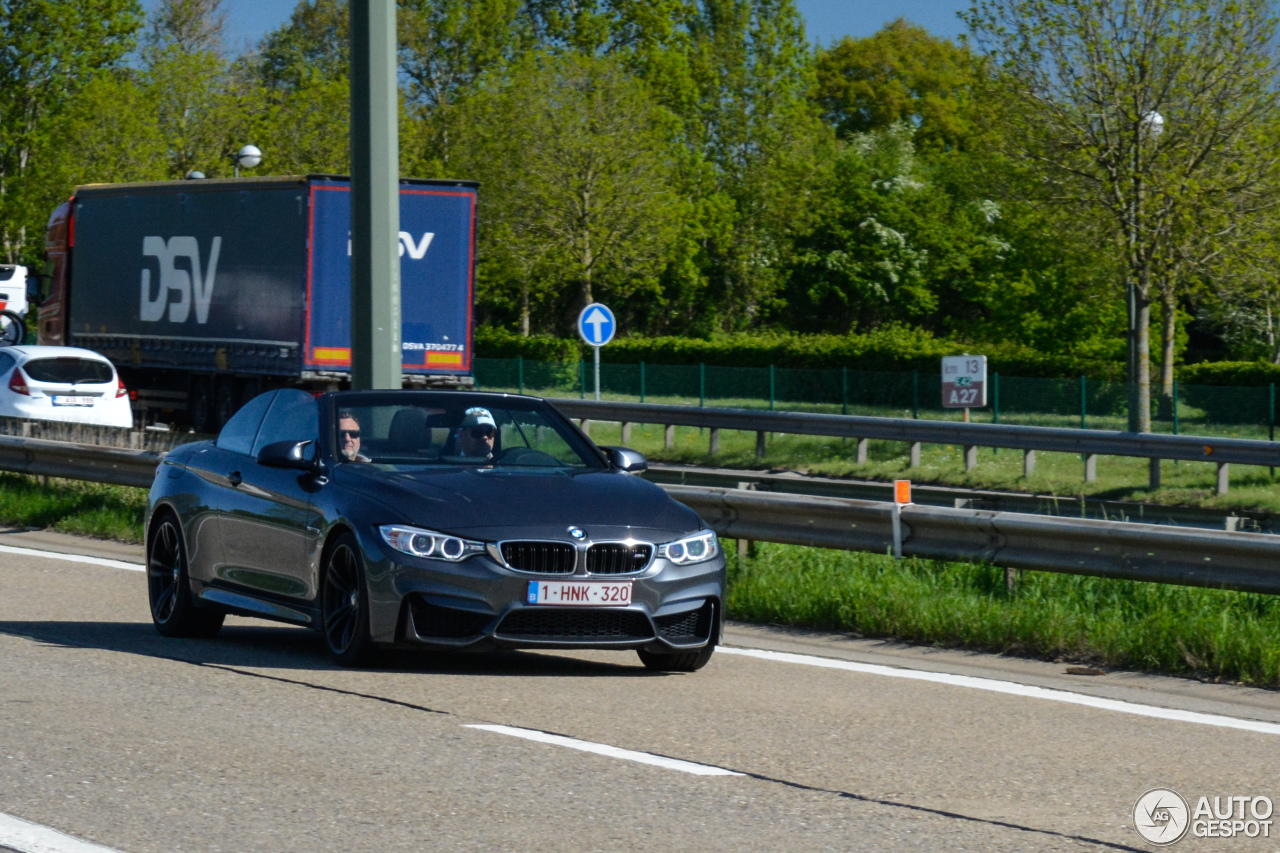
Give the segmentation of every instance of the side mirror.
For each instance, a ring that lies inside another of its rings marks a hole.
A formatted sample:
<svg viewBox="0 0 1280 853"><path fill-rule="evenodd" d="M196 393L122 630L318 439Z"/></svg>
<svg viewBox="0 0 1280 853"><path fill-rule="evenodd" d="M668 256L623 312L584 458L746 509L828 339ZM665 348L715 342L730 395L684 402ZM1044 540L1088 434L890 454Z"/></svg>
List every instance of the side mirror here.
<svg viewBox="0 0 1280 853"><path fill-rule="evenodd" d="M611 464L618 469L631 473L636 473L647 470L647 460L642 454L629 448L612 446L602 446Z"/></svg>
<svg viewBox="0 0 1280 853"><path fill-rule="evenodd" d="M314 440L296 441L286 440L264 446L257 456L257 462L262 465L270 467L300 470L313 472L318 470L318 463L308 457L308 447L315 444Z"/></svg>

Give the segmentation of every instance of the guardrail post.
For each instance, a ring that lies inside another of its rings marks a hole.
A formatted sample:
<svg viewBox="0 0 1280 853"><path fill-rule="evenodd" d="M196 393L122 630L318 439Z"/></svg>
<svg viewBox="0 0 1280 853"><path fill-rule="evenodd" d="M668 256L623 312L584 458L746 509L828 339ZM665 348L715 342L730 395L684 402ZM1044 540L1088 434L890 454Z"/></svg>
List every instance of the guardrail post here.
<svg viewBox="0 0 1280 853"><path fill-rule="evenodd" d="M737 554L739 559L751 558L755 556L755 545L754 541L740 538L737 541ZM752 481L739 481L737 487L740 490L756 490L756 483Z"/></svg>
<svg viewBox="0 0 1280 853"><path fill-rule="evenodd" d="M758 431L756 434L756 438L755 459L763 459L766 454L766 432Z"/></svg>
<svg viewBox="0 0 1280 853"><path fill-rule="evenodd" d="M664 449L671 450L674 448L675 432L675 426L670 424L665 426L664 437Z"/></svg>
<svg viewBox="0 0 1280 853"><path fill-rule="evenodd" d="M720 444L720 432L719 428L711 428L709 440L709 454L713 456L719 454Z"/></svg>
<svg viewBox="0 0 1280 853"><path fill-rule="evenodd" d="M584 434L590 437L591 421L588 419L583 419L580 423L580 427Z"/></svg>
<svg viewBox="0 0 1280 853"><path fill-rule="evenodd" d="M921 442L913 442L910 446L910 454L909 459L911 468L918 468L921 464Z"/></svg>
<svg viewBox="0 0 1280 853"><path fill-rule="evenodd" d="M1161 487L1161 471L1160 464L1161 460L1158 458L1149 458L1149 489L1154 491Z"/></svg>
<svg viewBox="0 0 1280 853"><path fill-rule="evenodd" d="M1229 463L1219 463L1217 468L1216 487L1216 494L1220 496L1228 494L1229 484Z"/></svg>
<svg viewBox="0 0 1280 853"><path fill-rule="evenodd" d="M621 426L621 441L624 446L629 446L631 439L631 422L623 422Z"/></svg>
<svg viewBox="0 0 1280 853"><path fill-rule="evenodd" d="M866 464L868 460L868 440L864 438L860 438L856 440L856 463L860 465Z"/></svg>
<svg viewBox="0 0 1280 853"><path fill-rule="evenodd" d="M1036 454L1035 450L1024 450L1023 473L1023 478L1030 478L1034 472L1036 460Z"/></svg>
<svg viewBox="0 0 1280 853"><path fill-rule="evenodd" d="M976 445L969 445L964 447L964 454L965 468L966 472L970 472L976 467L978 460L977 456L978 448Z"/></svg>
<svg viewBox="0 0 1280 853"><path fill-rule="evenodd" d="M1096 470L1097 454L1084 454L1085 468L1085 482L1090 483L1095 482L1097 477Z"/></svg>

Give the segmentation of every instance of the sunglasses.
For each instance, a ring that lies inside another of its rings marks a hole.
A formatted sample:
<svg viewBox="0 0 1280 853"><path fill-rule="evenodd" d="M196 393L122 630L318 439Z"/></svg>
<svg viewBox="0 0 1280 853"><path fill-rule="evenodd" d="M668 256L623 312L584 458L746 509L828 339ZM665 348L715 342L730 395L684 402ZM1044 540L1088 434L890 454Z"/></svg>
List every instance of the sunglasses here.
<svg viewBox="0 0 1280 853"><path fill-rule="evenodd" d="M340 435L356 439L360 438L360 430L339 430Z"/></svg>
<svg viewBox="0 0 1280 853"><path fill-rule="evenodd" d="M470 428L470 433L473 438L484 438L493 437L495 433L494 427L484 426Z"/></svg>

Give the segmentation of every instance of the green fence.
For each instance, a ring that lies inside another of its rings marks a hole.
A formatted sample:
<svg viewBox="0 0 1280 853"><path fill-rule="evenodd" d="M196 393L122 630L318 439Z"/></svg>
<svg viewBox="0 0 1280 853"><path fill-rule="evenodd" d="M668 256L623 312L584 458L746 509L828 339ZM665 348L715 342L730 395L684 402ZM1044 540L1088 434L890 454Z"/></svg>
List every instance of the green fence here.
<svg viewBox="0 0 1280 853"><path fill-rule="evenodd" d="M601 394L604 399L688 405L826 412L877 416L959 420L961 411L941 408L941 373L724 367L707 365L601 364ZM994 373L988 392L988 407L972 410L972 420L1027 425L1123 430L1127 427L1127 383L1092 380L1004 377ZM1152 401L1153 431L1275 439L1275 387L1176 386L1172 405ZM594 394L593 365L589 362L547 362L522 359L480 359L476 360L475 378L480 388L561 397L588 397Z"/></svg>

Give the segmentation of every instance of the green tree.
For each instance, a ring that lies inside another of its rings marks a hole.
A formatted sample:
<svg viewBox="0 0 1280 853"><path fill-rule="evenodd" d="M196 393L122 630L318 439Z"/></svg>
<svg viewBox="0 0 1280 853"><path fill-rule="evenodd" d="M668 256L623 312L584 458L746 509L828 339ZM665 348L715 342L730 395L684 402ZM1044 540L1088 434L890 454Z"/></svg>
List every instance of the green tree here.
<svg viewBox="0 0 1280 853"><path fill-rule="evenodd" d="M42 247L29 245L28 228L41 226L48 211L38 210L39 193L22 186L34 164L32 157L42 119L57 112L97 72L117 66L133 46L142 19L137 0L0 0L0 250L10 263L24 257L33 262Z"/></svg>
<svg viewBox="0 0 1280 853"><path fill-rule="evenodd" d="M1268 0L976 0L965 19L1009 97L1004 114L1011 127L1004 137L1011 153L1033 166L1041 181L1042 200L1071 205L1108 223L1110 242L1135 293L1134 391L1130 407L1130 427L1150 431L1150 306L1163 294L1168 324L1176 322L1176 294L1198 266L1233 252L1252 218L1272 205L1277 147L1260 131L1276 127L1277 99L1273 44L1276 26ZM1167 334L1163 360L1166 392L1171 392L1174 335Z"/></svg>
<svg viewBox="0 0 1280 853"><path fill-rule="evenodd" d="M642 85L610 59L570 55L557 57L531 56L525 59L500 89L485 92L467 103L466 132L457 149L468 157L458 165L487 186L481 202L481 235L485 250L490 297L516 305L521 331L527 335L533 328L532 310L541 302L554 312L544 316L544 328L558 331L556 319L604 296L624 299L639 290L653 291L686 207L673 190L673 123L668 113L653 102ZM493 273L505 273L503 284Z"/></svg>
<svg viewBox="0 0 1280 853"><path fill-rule="evenodd" d="M816 85L812 93L826 120L843 135L887 128L896 123L908 123L916 128L915 143L920 148L950 148L963 145L982 129L980 99L974 96L981 83L981 64L967 48L934 36L921 27L899 18L868 38L855 39L847 36L835 45L818 51L815 66Z"/></svg>

